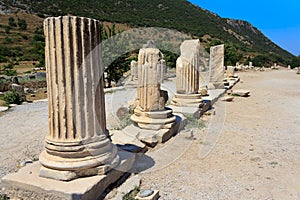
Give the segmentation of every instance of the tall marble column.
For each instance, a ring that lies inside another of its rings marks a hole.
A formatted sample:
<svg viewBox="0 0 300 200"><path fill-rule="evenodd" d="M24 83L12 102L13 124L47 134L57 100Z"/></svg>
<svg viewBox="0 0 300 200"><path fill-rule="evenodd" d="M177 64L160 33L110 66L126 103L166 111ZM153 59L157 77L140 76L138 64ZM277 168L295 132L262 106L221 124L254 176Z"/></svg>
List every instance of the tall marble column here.
<svg viewBox="0 0 300 200"><path fill-rule="evenodd" d="M105 105L104 93L103 68L101 61L101 50L100 46L101 38L99 21L87 18L68 16L62 17L53 17L47 18L44 22L44 28L46 39L45 55L46 59L49 115L49 126L48 133L45 140L45 149L40 156L40 162L42 165L40 172L40 176L61 180L71 180L78 177L100 174L104 174L112 168L119 164L119 158L117 154L117 149L107 137Z"/></svg>
<svg viewBox="0 0 300 200"><path fill-rule="evenodd" d="M199 107L202 103L201 94L199 94L199 90L200 66L201 61L200 58L200 44L199 40L186 40L181 44L180 48L181 54L176 63L176 90L177 92L172 100L171 104L175 106L186 106Z"/></svg>
<svg viewBox="0 0 300 200"><path fill-rule="evenodd" d="M165 108L165 104L168 99L167 91L160 90L161 83L163 82L164 74L165 61L163 59L163 55L159 49L155 48L155 45L150 40L150 42L141 49L140 49L138 57L138 94L137 96L138 104L131 118L140 128L150 129L157 130L161 128L170 128L175 121L176 117L172 115L172 110Z"/></svg>

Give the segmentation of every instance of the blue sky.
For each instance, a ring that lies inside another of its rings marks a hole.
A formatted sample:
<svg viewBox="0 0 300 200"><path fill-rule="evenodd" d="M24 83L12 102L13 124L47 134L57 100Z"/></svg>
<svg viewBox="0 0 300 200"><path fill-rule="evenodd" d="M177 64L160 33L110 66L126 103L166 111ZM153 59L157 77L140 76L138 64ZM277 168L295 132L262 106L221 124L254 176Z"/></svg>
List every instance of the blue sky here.
<svg viewBox="0 0 300 200"><path fill-rule="evenodd" d="M297 56L300 55L300 0L254 0L250 1L236 0L191 0L189 1L203 8L211 11L215 13L224 18L240 19L248 21L254 26L258 28L261 31L270 39L275 43L284 49Z"/></svg>

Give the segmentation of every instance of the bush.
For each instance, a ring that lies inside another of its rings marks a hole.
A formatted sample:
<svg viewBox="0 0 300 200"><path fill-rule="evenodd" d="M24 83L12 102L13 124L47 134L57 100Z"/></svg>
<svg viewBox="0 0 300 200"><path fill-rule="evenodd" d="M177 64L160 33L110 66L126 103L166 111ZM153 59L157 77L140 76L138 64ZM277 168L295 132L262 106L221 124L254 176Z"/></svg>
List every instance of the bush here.
<svg viewBox="0 0 300 200"><path fill-rule="evenodd" d="M0 200L9 200L10 198L5 194L1 194L0 192Z"/></svg>
<svg viewBox="0 0 300 200"><path fill-rule="evenodd" d="M21 19L18 18L18 25L20 30L27 30L27 24L25 20Z"/></svg>
<svg viewBox="0 0 300 200"><path fill-rule="evenodd" d="M12 90L7 92L6 92L3 97L3 100L8 104L21 104L23 100L21 96L14 90Z"/></svg>

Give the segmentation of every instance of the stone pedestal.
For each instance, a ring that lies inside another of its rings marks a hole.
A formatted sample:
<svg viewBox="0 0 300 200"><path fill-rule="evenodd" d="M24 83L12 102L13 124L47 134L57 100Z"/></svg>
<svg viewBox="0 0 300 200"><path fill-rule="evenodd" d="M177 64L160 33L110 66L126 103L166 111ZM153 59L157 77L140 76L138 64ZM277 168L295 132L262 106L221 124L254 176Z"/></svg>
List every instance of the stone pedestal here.
<svg viewBox="0 0 300 200"><path fill-rule="evenodd" d="M199 92L199 85L200 61L201 61L200 56L200 44L199 40L186 40L181 44L180 48L181 52L181 56L177 59L176 66L176 88L177 92L172 100L170 108L171 108L177 111L175 112L195 114L197 116L201 115L199 113L204 104L201 98L201 94Z"/></svg>

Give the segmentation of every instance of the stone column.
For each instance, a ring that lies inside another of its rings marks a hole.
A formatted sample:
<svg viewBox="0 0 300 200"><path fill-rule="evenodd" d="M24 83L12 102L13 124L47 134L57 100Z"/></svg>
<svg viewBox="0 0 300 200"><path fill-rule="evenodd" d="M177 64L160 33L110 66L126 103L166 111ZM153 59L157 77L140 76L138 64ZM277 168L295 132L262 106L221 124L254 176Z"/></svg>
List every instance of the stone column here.
<svg viewBox="0 0 300 200"><path fill-rule="evenodd" d="M212 83L213 84L215 88L224 88L223 82L224 76L224 46L223 44L221 45L214 46L210 48L210 60L209 64L210 68L210 73L209 78L210 76L210 83Z"/></svg>
<svg viewBox="0 0 300 200"><path fill-rule="evenodd" d="M180 48L181 52L181 56L177 59L176 64L176 88L177 92L172 100L171 104L175 106L187 106L198 107L202 103L201 94L199 94L199 90L200 66L201 61L200 60L200 44L199 40L186 40L181 44Z"/></svg>
<svg viewBox="0 0 300 200"><path fill-rule="evenodd" d="M42 165L40 172L40 176L61 180L71 180L78 177L100 174L104 174L112 168L119 164L119 158L117 154L117 149L107 137L108 133L106 126L105 102L103 89L104 85L103 74L103 67L101 61L101 49L99 44L101 39L99 21L86 18L67 16L63 17L53 17L47 18L44 22L44 27L46 39L45 55L46 59L49 115L49 129L45 141L45 149L40 156L40 162Z"/></svg>
<svg viewBox="0 0 300 200"><path fill-rule="evenodd" d="M138 78L138 63L134 60L132 60L130 64L131 79L131 81L137 80Z"/></svg>
<svg viewBox="0 0 300 200"><path fill-rule="evenodd" d="M160 90L160 87L163 80L163 74L165 63L163 59L163 55L159 49L155 48L153 42L149 42L139 51L138 60L138 97L137 95L138 104L131 118L139 127L147 129L153 129L157 130L161 128L171 127L171 125L176 119L172 114L172 110L168 110L165 108L165 104L168 99L167 91Z"/></svg>

